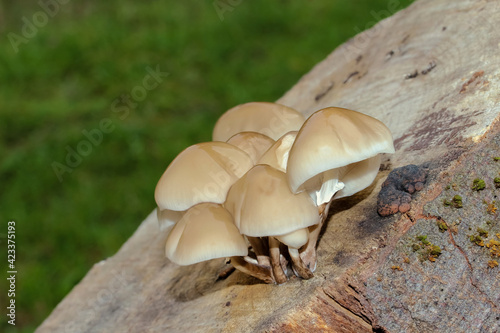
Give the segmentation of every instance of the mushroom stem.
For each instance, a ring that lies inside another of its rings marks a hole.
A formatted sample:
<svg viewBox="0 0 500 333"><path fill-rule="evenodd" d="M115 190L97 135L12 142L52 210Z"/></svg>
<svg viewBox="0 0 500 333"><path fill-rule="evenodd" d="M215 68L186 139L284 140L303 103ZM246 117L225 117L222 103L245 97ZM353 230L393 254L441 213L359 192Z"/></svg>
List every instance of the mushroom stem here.
<svg viewBox="0 0 500 333"><path fill-rule="evenodd" d="M305 249L300 254L301 259L306 267L308 267L311 272L314 272L316 269L316 245L321 228L321 224L313 226L309 228L309 239Z"/></svg>
<svg viewBox="0 0 500 333"><path fill-rule="evenodd" d="M302 260L306 267L308 267L311 272L314 272L316 269L316 257L317 259L316 250L317 242L323 225L327 218L329 209L333 198L330 202L322 204L318 208L318 212L320 217L320 221L318 225L312 226L309 229L309 239L305 249L299 254Z"/></svg>
<svg viewBox="0 0 500 333"><path fill-rule="evenodd" d="M270 259L268 255L267 254L269 250L268 247L267 242L264 241L264 238L247 236L248 241L249 241L256 256L259 264L265 266L271 266Z"/></svg>
<svg viewBox="0 0 500 333"><path fill-rule="evenodd" d="M288 262L287 258L282 254L287 252L287 248L285 244L281 243L280 244L280 264L284 273L288 278L288 266L289 260Z"/></svg>
<svg viewBox="0 0 500 333"><path fill-rule="evenodd" d="M282 284L286 282L287 278L281 266L280 253L279 246L280 248L280 242L273 237L269 237L269 251L271 259L271 265L275 280L277 284Z"/></svg>
<svg viewBox="0 0 500 333"><path fill-rule="evenodd" d="M263 281L270 284L275 282L273 278L272 279L272 274L271 267L267 266L268 267L257 264L252 264L246 261L240 256L232 256L231 259L231 264L238 270L248 275L250 275Z"/></svg>
<svg viewBox="0 0 500 333"><path fill-rule="evenodd" d="M247 256L242 257L244 258L242 259L249 264L253 265L257 265L259 264L257 260L257 259L251 257L247 255Z"/></svg>
<svg viewBox="0 0 500 333"><path fill-rule="evenodd" d="M309 279L313 277L314 276L310 269L306 266L300 257L298 249L290 247L289 248L289 252L292 262L292 267L296 275L304 279Z"/></svg>

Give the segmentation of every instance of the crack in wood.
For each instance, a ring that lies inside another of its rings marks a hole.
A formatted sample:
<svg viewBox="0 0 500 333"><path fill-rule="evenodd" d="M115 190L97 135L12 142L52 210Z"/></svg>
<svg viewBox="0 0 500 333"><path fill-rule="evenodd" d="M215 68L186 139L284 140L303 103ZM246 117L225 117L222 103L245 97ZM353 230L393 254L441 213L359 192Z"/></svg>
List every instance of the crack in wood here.
<svg viewBox="0 0 500 333"><path fill-rule="evenodd" d="M372 326L372 321L365 315L361 313L358 313L355 311L346 306L337 300L334 295L330 293L326 290L323 288L322 290L324 294L334 301L337 304L342 308L349 312L349 313L362 320L371 326Z"/></svg>
<svg viewBox="0 0 500 333"><path fill-rule="evenodd" d="M366 313L362 310L366 308L361 300L361 297L364 297L357 289L356 287L349 283L347 283L346 287L353 292L347 292L350 299L355 302L351 307L344 301L339 300L330 292L324 288L321 289L324 294L330 299L339 307L345 311L345 315L351 317L355 320L359 321L360 320L367 324L371 328L372 332L377 333L386 333L388 332L385 328L375 324L375 320L370 317L374 315L372 314ZM358 307L360 308L358 310L352 309Z"/></svg>

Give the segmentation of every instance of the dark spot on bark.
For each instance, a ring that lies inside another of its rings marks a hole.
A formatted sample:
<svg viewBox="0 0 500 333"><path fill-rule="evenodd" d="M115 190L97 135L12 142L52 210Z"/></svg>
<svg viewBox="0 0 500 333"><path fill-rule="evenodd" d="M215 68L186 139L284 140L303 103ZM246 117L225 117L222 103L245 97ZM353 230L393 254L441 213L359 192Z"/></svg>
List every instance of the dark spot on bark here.
<svg viewBox="0 0 500 333"><path fill-rule="evenodd" d="M353 257L344 251L338 251L333 259L333 261L334 263L340 266L345 266L349 265L352 261Z"/></svg>
<svg viewBox="0 0 500 333"><path fill-rule="evenodd" d="M415 71L411 73L406 75L405 78L406 79L412 79L418 76L419 75L418 70L415 70Z"/></svg>
<svg viewBox="0 0 500 333"><path fill-rule="evenodd" d="M320 93L315 96L315 101L317 102L325 96L334 86L334 82L331 82L329 86L322 92Z"/></svg>
<svg viewBox="0 0 500 333"><path fill-rule="evenodd" d="M390 170L392 167L391 163L389 162L385 163L381 163L380 168L379 166L379 171L383 171Z"/></svg>
<svg viewBox="0 0 500 333"><path fill-rule="evenodd" d="M227 307L231 305L231 302L229 301L227 302L226 302L225 306L227 306Z"/></svg>
<svg viewBox="0 0 500 333"><path fill-rule="evenodd" d="M428 67L421 71L421 74L424 75L428 74L428 73L434 69L437 65L435 61L433 61L429 63Z"/></svg>
<svg viewBox="0 0 500 333"><path fill-rule="evenodd" d="M353 77L359 74L359 71L355 71L355 72L350 73L347 78L343 81L343 84L345 84L349 82Z"/></svg>
<svg viewBox="0 0 500 333"><path fill-rule="evenodd" d="M120 305L117 305L113 307L109 310L110 315L111 314L117 311L120 307Z"/></svg>
<svg viewBox="0 0 500 333"><path fill-rule="evenodd" d="M382 185L382 188L378 195L377 202L377 210L380 216L388 216L399 212L403 213L408 211L410 208L411 194L422 189L426 179L426 171L422 168L415 165L408 165L403 167L397 168L392 171Z"/></svg>
<svg viewBox="0 0 500 333"><path fill-rule="evenodd" d="M444 26L442 27L442 31L444 31L448 28L445 26Z"/></svg>
<svg viewBox="0 0 500 333"><path fill-rule="evenodd" d="M390 51L386 54L385 61L387 61L391 59L395 52L392 50Z"/></svg>
<svg viewBox="0 0 500 333"><path fill-rule="evenodd" d="M359 55L356 59L356 63L358 63L362 60L363 56L361 55Z"/></svg>

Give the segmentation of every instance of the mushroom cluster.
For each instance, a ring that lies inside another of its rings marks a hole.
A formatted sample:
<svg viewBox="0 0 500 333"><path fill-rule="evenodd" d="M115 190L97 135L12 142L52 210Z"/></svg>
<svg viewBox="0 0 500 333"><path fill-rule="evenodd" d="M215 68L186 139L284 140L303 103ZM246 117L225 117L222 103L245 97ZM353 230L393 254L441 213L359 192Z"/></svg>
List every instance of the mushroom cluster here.
<svg viewBox="0 0 500 333"><path fill-rule="evenodd" d="M229 257L231 263L236 269L269 283L284 284L292 273L304 279L311 278L316 268L316 243L332 201L356 193L369 186L377 175L380 164L380 153L394 153L392 136L388 128L380 121L364 114L343 108L331 107L317 111L306 120L300 112L276 103L254 102L236 106L222 115L214 127L213 141L193 145L184 150L173 160L159 180L155 192L161 231L168 232L165 248L166 257L178 265L188 265L211 259Z"/></svg>

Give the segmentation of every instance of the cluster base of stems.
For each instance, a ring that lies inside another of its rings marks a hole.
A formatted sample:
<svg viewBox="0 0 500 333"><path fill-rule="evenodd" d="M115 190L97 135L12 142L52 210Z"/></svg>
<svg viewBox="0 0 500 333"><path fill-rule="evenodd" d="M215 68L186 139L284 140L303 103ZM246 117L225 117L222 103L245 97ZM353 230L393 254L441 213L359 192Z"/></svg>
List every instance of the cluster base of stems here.
<svg viewBox="0 0 500 333"><path fill-rule="evenodd" d="M309 240L302 252L301 250L289 247L286 252L286 246L273 237L247 237L251 245L256 258L244 257L231 257L231 263L235 268L244 273L255 277L267 283L273 283L280 284L284 283L288 280L286 272L286 268L288 263L284 256L287 251L290 258L292 268L296 276L306 279L311 279L316 268L316 262L317 256L316 251L316 247L322 227L327 218L331 201L318 207L318 212L320 216L320 220L319 224L309 227Z"/></svg>

